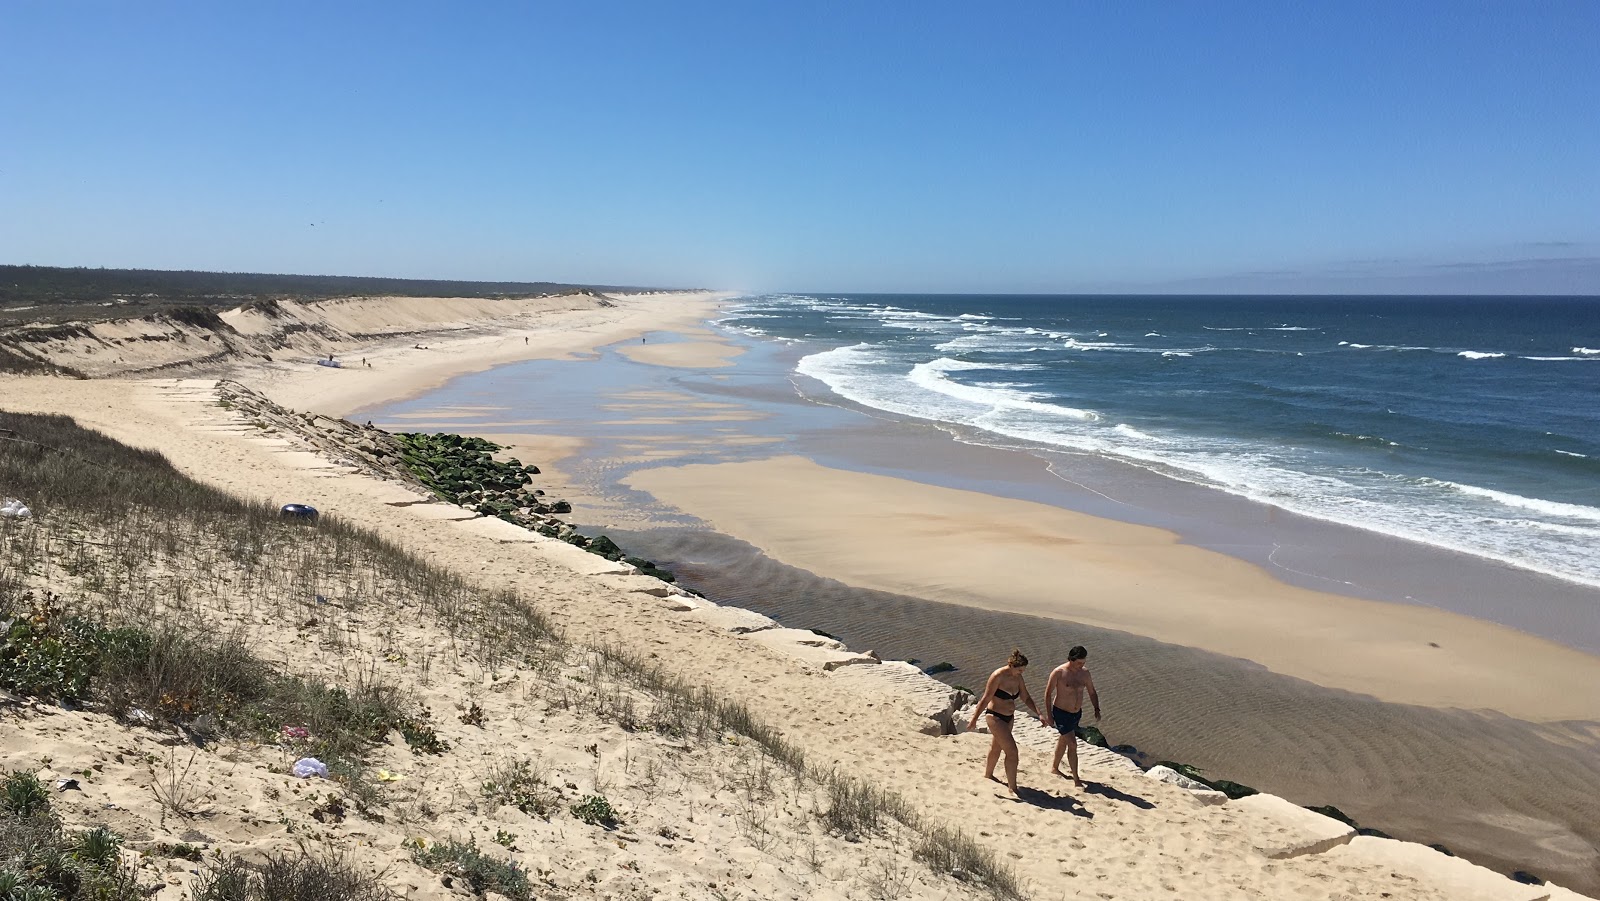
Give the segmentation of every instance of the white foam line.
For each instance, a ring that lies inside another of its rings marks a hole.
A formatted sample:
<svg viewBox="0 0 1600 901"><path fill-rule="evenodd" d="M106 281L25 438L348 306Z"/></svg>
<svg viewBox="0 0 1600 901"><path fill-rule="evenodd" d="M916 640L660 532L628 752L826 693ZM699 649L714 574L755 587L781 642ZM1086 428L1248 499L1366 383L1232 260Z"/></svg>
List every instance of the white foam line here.
<svg viewBox="0 0 1600 901"><path fill-rule="evenodd" d="M1267 561L1275 567L1281 570L1310 578L1354 588L1359 587L1357 583L1325 576L1296 569L1280 563L1275 559L1277 554L1284 546L1280 543L1274 542L1272 551L1268 553Z"/></svg>

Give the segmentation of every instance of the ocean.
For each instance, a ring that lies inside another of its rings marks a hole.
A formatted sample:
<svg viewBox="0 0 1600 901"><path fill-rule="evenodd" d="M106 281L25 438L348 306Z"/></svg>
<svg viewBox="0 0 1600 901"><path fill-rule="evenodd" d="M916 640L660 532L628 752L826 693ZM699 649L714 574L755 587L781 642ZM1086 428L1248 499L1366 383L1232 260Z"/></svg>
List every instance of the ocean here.
<svg viewBox="0 0 1600 901"><path fill-rule="evenodd" d="M1589 586L1600 586L1600 298L1436 297L1206 297L776 294L741 298L728 307L718 325L734 332L800 346L795 372L860 406L941 424L968 443L1106 457L1321 520L1461 552Z"/></svg>

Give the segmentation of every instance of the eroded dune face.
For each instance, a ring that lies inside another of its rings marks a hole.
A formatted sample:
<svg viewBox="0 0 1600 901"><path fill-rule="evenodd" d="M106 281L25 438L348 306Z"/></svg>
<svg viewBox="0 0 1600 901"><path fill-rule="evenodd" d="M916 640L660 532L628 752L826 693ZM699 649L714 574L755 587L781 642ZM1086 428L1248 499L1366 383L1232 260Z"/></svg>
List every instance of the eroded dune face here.
<svg viewBox="0 0 1600 901"><path fill-rule="evenodd" d="M536 314L601 308L609 300L593 294L567 294L547 297L504 299L429 297L363 297L311 302L279 301L246 304L220 313L208 310L156 313L143 318L13 327L0 334L0 343L13 355L91 377L139 374L162 370L260 358L282 352L317 355L391 335L423 335L513 324L519 319Z"/></svg>

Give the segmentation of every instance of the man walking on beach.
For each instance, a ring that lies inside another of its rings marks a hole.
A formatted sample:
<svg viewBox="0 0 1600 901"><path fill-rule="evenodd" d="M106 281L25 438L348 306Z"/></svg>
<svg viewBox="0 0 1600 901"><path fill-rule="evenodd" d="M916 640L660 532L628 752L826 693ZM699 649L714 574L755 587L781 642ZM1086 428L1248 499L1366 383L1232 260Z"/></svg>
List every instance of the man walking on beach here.
<svg viewBox="0 0 1600 901"><path fill-rule="evenodd" d="M1091 676L1085 665L1087 650L1082 646L1074 646L1069 650L1067 662L1053 670L1048 677L1040 719L1046 727L1054 727L1059 733L1054 755L1051 772L1065 778L1059 767L1063 754L1067 753L1073 784L1078 787L1084 786L1079 777L1076 738L1076 731L1082 716L1082 696L1085 689L1093 706L1096 722L1102 717L1099 698Z"/></svg>

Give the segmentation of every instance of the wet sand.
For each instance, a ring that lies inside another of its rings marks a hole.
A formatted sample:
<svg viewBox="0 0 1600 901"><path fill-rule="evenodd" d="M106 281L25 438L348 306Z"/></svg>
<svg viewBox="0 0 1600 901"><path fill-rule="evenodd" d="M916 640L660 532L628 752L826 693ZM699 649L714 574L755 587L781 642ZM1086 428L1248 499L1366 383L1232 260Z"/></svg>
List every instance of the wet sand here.
<svg viewBox="0 0 1600 901"><path fill-rule="evenodd" d="M1593 872L1600 830L1591 799L1600 795L1600 723L1530 724L1505 715L1389 703L1265 671L1245 661L1059 619L998 612L857 588L773 561L746 543L698 528L662 528L636 532L606 530L624 546L668 564L687 585L725 602L745 606L797 627L822 629L855 648L875 650L886 659L917 659L926 667L949 662L957 668L938 677L952 685L975 687L1018 644L1041 666L1030 668L1029 686L1039 693L1046 670L1074 644L1086 644L1106 714L1100 725L1110 743L1136 745L1147 764L1166 759L1189 762L1215 778L1231 779L1308 805L1335 804L1360 823L1412 841L1444 844L1457 853L1506 872L1523 869L1549 876ZM1048 761L1024 757L1023 782L1044 780Z"/></svg>

